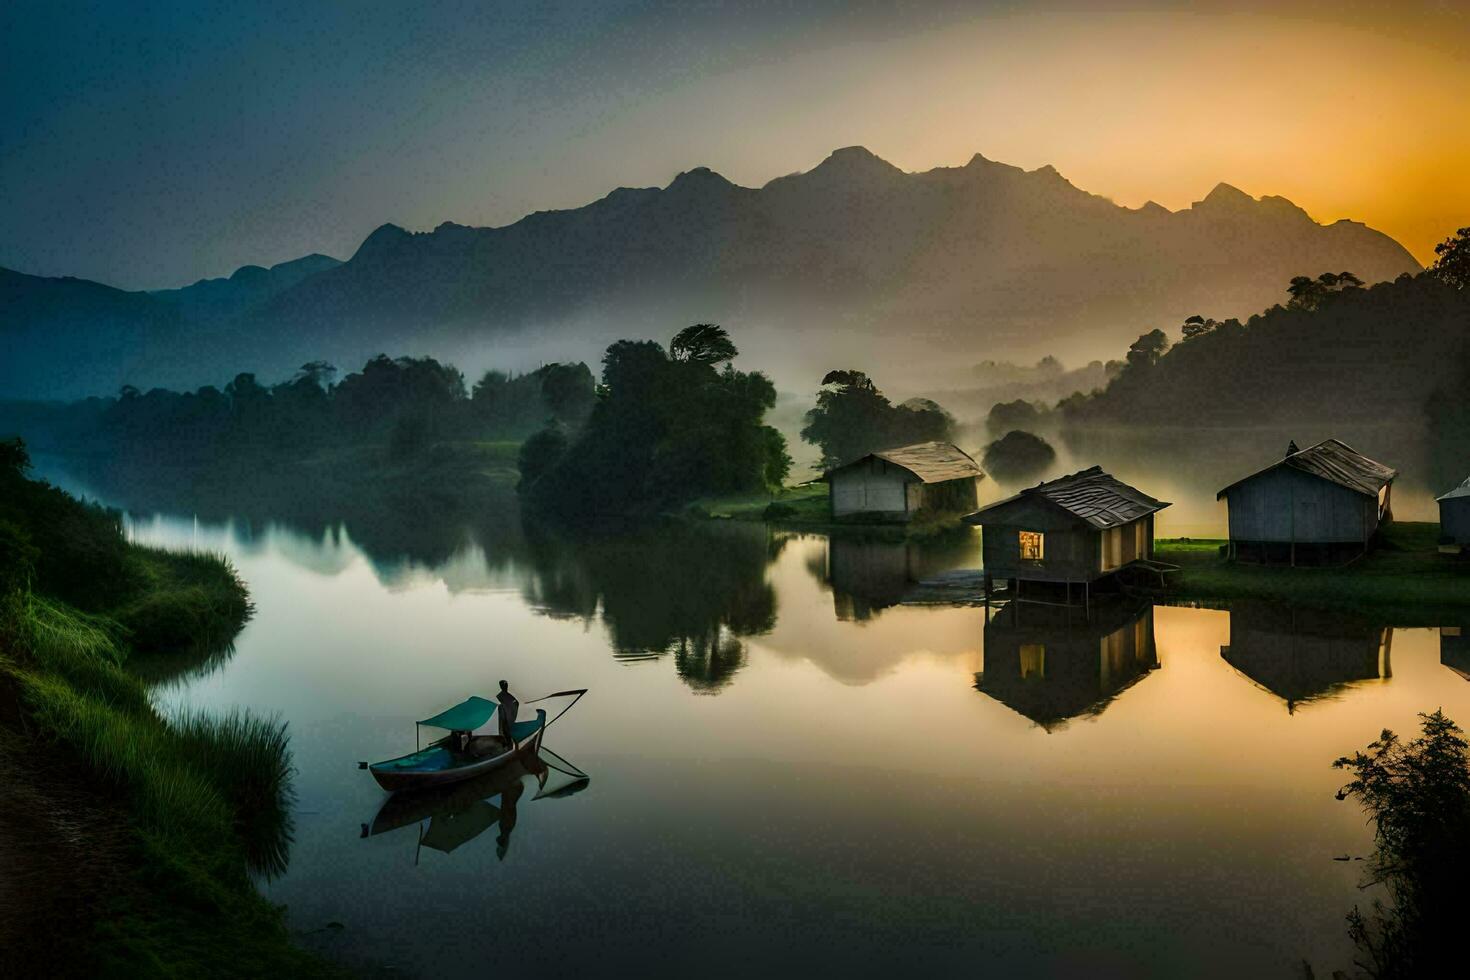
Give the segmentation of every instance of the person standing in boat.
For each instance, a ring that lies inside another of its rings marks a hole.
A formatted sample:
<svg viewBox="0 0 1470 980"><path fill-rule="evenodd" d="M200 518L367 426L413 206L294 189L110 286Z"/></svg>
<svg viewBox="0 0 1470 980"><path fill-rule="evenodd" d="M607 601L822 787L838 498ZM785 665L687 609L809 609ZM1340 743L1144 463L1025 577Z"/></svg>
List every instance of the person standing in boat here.
<svg viewBox="0 0 1470 980"><path fill-rule="evenodd" d="M513 744L512 727L516 720L519 705L519 701L508 689L508 684L507 680L501 680L499 684L500 690L496 697L498 703L499 723L500 734L509 746Z"/></svg>

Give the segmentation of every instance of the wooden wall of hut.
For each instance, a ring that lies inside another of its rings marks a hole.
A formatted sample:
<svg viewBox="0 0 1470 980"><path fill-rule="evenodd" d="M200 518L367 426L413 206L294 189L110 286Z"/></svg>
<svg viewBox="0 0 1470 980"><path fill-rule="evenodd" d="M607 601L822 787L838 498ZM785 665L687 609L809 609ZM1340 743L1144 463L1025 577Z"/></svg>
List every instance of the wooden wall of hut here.
<svg viewBox="0 0 1470 980"><path fill-rule="evenodd" d="M1366 543L1377 530L1379 522L1379 500L1288 467L1278 467L1248 480L1231 489L1227 495L1229 534L1231 541L1291 544Z"/></svg>

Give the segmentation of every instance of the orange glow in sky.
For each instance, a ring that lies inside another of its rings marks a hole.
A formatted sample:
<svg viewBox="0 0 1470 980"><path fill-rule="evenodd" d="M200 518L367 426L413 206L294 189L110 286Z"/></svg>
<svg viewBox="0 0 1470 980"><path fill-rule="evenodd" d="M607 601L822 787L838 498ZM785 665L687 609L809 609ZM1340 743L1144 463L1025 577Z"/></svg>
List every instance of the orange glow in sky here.
<svg viewBox="0 0 1470 980"><path fill-rule="evenodd" d="M689 166L706 163L740 183L759 184L783 172L811 167L835 147L859 143L908 171L963 164L974 153L1030 169L1051 163L1077 186L1133 207L1151 199L1172 209L1186 207L1222 180L1254 195L1285 195L1324 224L1350 216L1398 238L1422 262L1433 261L1432 245L1470 221L1470 75L1465 16L1446 15L1459 32L1434 30L1439 21L1406 19L1407 24L1330 22L1307 16L1154 13L984 16L924 34L805 48L781 64L762 64L690 85L618 120L639 135L611 152L635 172L649 170L648 156L669 157L669 139L685 141ZM692 114L701 105L730 136L697 141L668 129L667 119Z"/></svg>

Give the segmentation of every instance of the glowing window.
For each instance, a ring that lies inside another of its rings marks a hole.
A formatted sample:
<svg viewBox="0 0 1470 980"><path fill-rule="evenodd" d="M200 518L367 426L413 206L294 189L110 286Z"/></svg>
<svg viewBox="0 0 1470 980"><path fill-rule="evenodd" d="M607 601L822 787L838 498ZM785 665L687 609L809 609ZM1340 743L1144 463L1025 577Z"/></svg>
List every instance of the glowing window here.
<svg viewBox="0 0 1470 980"><path fill-rule="evenodd" d="M1022 679L1045 678L1045 645L1022 644L1020 648L1020 671Z"/></svg>
<svg viewBox="0 0 1470 980"><path fill-rule="evenodd" d="M1020 559L1039 561L1044 558L1044 536L1041 532L1025 531L1020 531L1019 538Z"/></svg>

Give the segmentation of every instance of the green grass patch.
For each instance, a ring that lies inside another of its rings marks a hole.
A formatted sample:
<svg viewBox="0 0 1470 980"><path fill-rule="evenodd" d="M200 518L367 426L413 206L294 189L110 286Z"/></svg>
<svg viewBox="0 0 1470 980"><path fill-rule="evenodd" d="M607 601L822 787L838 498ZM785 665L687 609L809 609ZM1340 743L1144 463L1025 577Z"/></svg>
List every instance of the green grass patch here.
<svg viewBox="0 0 1470 980"><path fill-rule="evenodd" d="M1371 553L1349 565L1337 567L1277 567L1228 562L1219 556L1222 541L1160 539L1156 544L1156 558L1182 567L1171 579L1169 597L1190 601L1264 600L1327 609L1369 611L1402 626L1459 624L1470 620L1470 560L1437 553L1438 524L1394 522L1383 528Z"/></svg>
<svg viewBox="0 0 1470 980"><path fill-rule="evenodd" d="M253 975L279 969L291 975L318 973L326 968L291 945L280 912L257 894L246 872L274 875L285 869L291 837L291 760L285 724L238 711L218 717L192 712L165 719L152 707L144 683L122 667L128 659L118 626L52 601L29 596L11 603L1 681L14 688L26 710L30 757L59 752L86 774L87 790L102 797L132 831L132 862L114 898L94 921L95 933L77 935L87 958L103 973L168 976Z"/></svg>
<svg viewBox="0 0 1470 980"><path fill-rule="evenodd" d="M859 515L839 521L832 519L827 485L822 482L783 488L776 493L741 495L698 499L689 505L684 515L698 519L763 521L779 527L854 535L900 538L926 538L948 534L964 527L958 513L920 511L907 523L897 523L884 517Z"/></svg>
<svg viewBox="0 0 1470 980"><path fill-rule="evenodd" d="M129 572L138 585L127 600L109 610L109 615L127 630L132 647L146 653L180 653L204 655L229 643L245 624L252 610L246 592L233 566L222 556L204 553L180 553L133 545L126 559Z"/></svg>
<svg viewBox="0 0 1470 980"><path fill-rule="evenodd" d="M760 521L769 519L786 522L828 519L827 488L825 484L809 484L791 487L784 487L773 493L759 493L697 499L689 505L689 512L694 515L716 519L730 519Z"/></svg>

